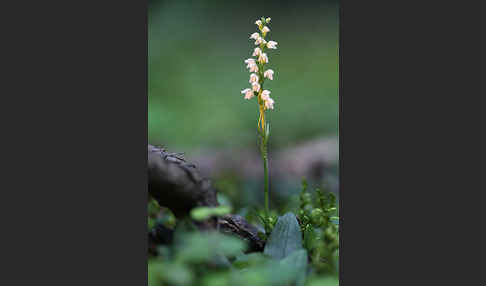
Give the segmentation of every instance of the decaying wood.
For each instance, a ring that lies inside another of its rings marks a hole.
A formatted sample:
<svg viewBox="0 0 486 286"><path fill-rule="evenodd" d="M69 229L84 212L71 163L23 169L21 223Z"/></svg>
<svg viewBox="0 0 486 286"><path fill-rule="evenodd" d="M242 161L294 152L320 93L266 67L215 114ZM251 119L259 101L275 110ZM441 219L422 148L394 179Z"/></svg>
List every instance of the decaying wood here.
<svg viewBox="0 0 486 286"><path fill-rule="evenodd" d="M200 176L194 165L187 163L181 155L177 153L170 153L163 149L148 144L148 188L149 194L153 197L163 206L169 207L176 217L182 217L187 215L192 208L199 206L218 206L216 192L211 186L210 181Z"/></svg>
<svg viewBox="0 0 486 286"><path fill-rule="evenodd" d="M194 165L186 162L181 153L171 153L162 148L148 145L148 192L162 206L168 207L174 214L178 218L186 217L193 208L200 206L218 206L216 192L212 187L210 181L202 177ZM241 217L234 215L228 215L221 218L207 221L198 225L203 229L212 228L218 228L223 232L237 236L247 241L251 251L257 251L262 249L264 243L257 235L258 229L247 222ZM157 234L152 233L151 236L157 238Z"/></svg>

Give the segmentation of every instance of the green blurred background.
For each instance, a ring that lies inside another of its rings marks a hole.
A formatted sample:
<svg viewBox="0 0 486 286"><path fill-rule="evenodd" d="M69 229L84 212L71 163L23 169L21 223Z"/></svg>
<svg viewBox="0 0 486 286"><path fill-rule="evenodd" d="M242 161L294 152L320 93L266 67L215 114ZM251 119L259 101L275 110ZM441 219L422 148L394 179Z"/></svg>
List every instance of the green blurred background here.
<svg viewBox="0 0 486 286"><path fill-rule="evenodd" d="M327 150L338 148L339 82L339 17L339 3L335 1L225 1L218 0L198 1L183 0L161 1L153 0L149 2L148 37L149 41L148 66L148 134L150 143L162 146L173 152L184 152L186 158L197 166L204 176L211 178L220 195L238 211L245 207L261 207L263 200L262 186L263 169L258 157L257 134L258 109L256 100L245 101L240 91L248 87L249 73L243 61L250 57L255 46L249 35L257 31L256 20L263 16L272 18L267 39L278 41L278 49L268 51L269 61L268 68L275 70L274 79L265 83L275 101L275 109L266 113L271 126L269 147L270 153L270 183L271 205L279 207L278 212L291 209L300 190L300 180L304 177L310 179L311 187L327 183L331 191L338 192L338 175L337 150ZM329 141L334 143L327 149ZM324 158L330 155L337 158Z"/></svg>
<svg viewBox="0 0 486 286"><path fill-rule="evenodd" d="M245 101L240 91L249 86L248 80L249 74L243 61L249 57L254 46L248 35L256 31L255 20L262 16L271 17L270 32L266 39L278 41L278 49L269 51L269 67L275 71L274 80L265 84L265 88L271 90L271 95L275 100L275 109L268 116L271 126L270 149L274 150L294 145L318 137L336 137L338 131L339 87L338 55L339 5L337 1L192 1L185 0L171 1L159 1L152 0L149 4L148 36L149 40L148 75L148 134L150 143L164 146L174 152L183 151L188 158L198 150L209 148L253 148L257 152L256 126L258 118L257 100Z"/></svg>

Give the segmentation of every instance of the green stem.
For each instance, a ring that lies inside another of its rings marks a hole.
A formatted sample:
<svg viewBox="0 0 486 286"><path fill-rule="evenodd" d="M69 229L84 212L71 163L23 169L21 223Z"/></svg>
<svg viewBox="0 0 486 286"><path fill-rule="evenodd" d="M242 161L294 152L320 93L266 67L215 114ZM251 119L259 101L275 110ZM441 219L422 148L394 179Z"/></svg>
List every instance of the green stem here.
<svg viewBox="0 0 486 286"><path fill-rule="evenodd" d="M265 215L268 223L269 213L270 215L269 208L269 187L268 168L268 164L267 147L267 143L264 137L265 136L261 136L261 150L263 163L264 171L264 197Z"/></svg>

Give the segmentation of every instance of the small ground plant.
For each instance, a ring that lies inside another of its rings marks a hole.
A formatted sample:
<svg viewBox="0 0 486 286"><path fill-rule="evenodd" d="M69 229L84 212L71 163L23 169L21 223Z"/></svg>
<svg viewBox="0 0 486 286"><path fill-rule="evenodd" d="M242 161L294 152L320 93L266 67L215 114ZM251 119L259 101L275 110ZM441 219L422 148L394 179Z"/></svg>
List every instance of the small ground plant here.
<svg viewBox="0 0 486 286"><path fill-rule="evenodd" d="M260 138L260 151L263 163L264 171L264 196L265 216L263 220L266 232L271 230L272 224L269 213L269 187L268 164L268 143L270 132L270 124L266 121L265 114L266 111L274 108L274 99L270 97L270 91L263 88L266 79L273 80L274 72L272 69L265 69L269 59L265 50L272 49L277 49L278 43L274 41L265 39L270 30L268 25L272 19L263 17L255 22L259 31L250 35L250 39L254 40L255 47L252 54L252 57L245 60L246 66L250 73L249 83L251 84L251 88L247 88L241 91L245 99L249 100L256 96L259 110L259 117L257 126L257 130Z"/></svg>
<svg viewBox="0 0 486 286"><path fill-rule="evenodd" d="M189 220L177 221L172 244L159 244L156 256L151 256L149 260L149 285L205 285L209 286L228 285L242 286L253 285L265 286L308 285L312 286L323 285L338 285L339 237L339 228L335 196L330 192L318 189L311 193L304 180L299 198L300 203L295 215L291 211L279 217L267 239L263 252L246 253L248 248L244 241L234 237L222 234L216 231L202 232ZM211 215L225 214L228 210L223 207L217 208L196 208L192 215L195 221L207 218ZM169 228L173 227L173 215L162 209L154 226L161 224ZM151 211L156 214L156 204L149 203Z"/></svg>

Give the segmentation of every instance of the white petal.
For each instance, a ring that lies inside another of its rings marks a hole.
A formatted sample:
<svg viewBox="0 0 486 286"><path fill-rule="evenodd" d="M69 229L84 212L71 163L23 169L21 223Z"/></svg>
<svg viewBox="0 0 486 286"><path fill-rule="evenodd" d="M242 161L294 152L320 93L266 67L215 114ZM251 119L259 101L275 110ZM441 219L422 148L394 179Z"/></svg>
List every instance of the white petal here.
<svg viewBox="0 0 486 286"><path fill-rule="evenodd" d="M260 37L259 33L256 32L250 35L250 39L255 39L255 40L259 37Z"/></svg>
<svg viewBox="0 0 486 286"><path fill-rule="evenodd" d="M261 96L262 100L266 101L266 99L267 101L269 97L270 99L269 95L271 92L267 90L263 90Z"/></svg>
<svg viewBox="0 0 486 286"><path fill-rule="evenodd" d="M253 84L252 82L252 90L258 92L260 89L260 84L254 82Z"/></svg>

